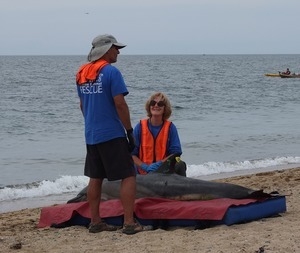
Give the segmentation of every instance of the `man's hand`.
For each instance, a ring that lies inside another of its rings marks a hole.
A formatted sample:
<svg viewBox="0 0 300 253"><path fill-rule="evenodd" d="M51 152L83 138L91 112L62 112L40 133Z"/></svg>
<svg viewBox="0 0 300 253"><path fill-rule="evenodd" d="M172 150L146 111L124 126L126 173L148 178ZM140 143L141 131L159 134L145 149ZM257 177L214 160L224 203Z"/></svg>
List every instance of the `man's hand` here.
<svg viewBox="0 0 300 253"><path fill-rule="evenodd" d="M134 150L135 146L135 140L133 134L133 130L132 128L128 130L126 130L127 134L128 144L128 148L130 153Z"/></svg>

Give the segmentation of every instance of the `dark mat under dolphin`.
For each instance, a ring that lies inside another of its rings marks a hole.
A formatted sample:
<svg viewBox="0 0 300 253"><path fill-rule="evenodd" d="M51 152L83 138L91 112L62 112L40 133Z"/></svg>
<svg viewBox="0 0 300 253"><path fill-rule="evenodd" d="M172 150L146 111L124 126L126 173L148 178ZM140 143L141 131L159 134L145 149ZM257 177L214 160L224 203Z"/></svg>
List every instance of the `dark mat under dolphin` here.
<svg viewBox="0 0 300 253"><path fill-rule="evenodd" d="M168 228L174 226L193 226L196 228L204 228L216 225L223 224L229 225L247 222L277 215L286 211L286 201L284 196L277 196L264 199L238 199L222 198L209 200L187 201L181 201L159 198L141 198L136 200L135 210L135 214L140 223L144 225L151 225L155 228L159 227L164 228ZM90 219L89 211L87 202L80 202L51 206L42 208L38 228L50 226L57 227L64 227L76 225L88 226ZM119 199L102 201L100 211L103 219L109 224L122 226L123 220L123 211Z"/></svg>

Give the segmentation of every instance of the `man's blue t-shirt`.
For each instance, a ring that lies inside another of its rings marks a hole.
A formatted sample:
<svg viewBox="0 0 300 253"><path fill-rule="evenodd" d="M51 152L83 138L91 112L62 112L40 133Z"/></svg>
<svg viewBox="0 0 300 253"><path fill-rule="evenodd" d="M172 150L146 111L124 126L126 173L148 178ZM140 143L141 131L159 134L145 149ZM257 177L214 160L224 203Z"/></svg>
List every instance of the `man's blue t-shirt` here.
<svg viewBox="0 0 300 253"><path fill-rule="evenodd" d="M121 73L117 68L109 64L104 67L100 72L95 82L82 85L77 85L78 94L82 104L82 109L85 122L85 134L86 144L92 145L108 141L120 137L125 137L125 130L116 110L113 98L117 95L122 94L125 96L129 93L128 91Z"/></svg>

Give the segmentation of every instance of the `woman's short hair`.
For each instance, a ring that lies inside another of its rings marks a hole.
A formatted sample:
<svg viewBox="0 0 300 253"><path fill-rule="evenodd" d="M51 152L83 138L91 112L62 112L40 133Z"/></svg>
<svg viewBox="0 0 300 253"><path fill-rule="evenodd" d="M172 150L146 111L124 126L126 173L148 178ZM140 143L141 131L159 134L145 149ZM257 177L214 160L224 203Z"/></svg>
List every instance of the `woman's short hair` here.
<svg viewBox="0 0 300 253"><path fill-rule="evenodd" d="M148 117L151 117L150 104L151 101L157 98L159 98L159 101L163 101L165 104L164 109L163 120L165 120L169 119L172 113L172 110L171 105L169 100L165 94L161 92L157 92L153 94L152 94L148 100L146 101L145 106L145 107L147 114Z"/></svg>

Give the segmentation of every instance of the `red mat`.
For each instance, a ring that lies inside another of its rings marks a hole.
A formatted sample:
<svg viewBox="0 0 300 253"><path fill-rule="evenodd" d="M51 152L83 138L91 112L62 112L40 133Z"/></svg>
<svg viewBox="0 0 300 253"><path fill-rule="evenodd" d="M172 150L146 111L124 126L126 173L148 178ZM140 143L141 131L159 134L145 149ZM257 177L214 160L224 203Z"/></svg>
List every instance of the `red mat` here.
<svg viewBox="0 0 300 253"><path fill-rule="evenodd" d="M249 203L260 202L256 199L231 199L225 198L202 201L178 201L160 198L142 198L135 201L135 215L141 219L171 219L211 220L222 220L227 211L230 206L248 205ZM53 224L60 224L69 220L76 215L80 215L86 218L90 218L88 202L81 202L77 203L64 204L47 207L42 208L38 227L41 228L49 226ZM101 202L100 209L101 218L117 217L123 215L123 209L120 200L109 200L107 201Z"/></svg>

